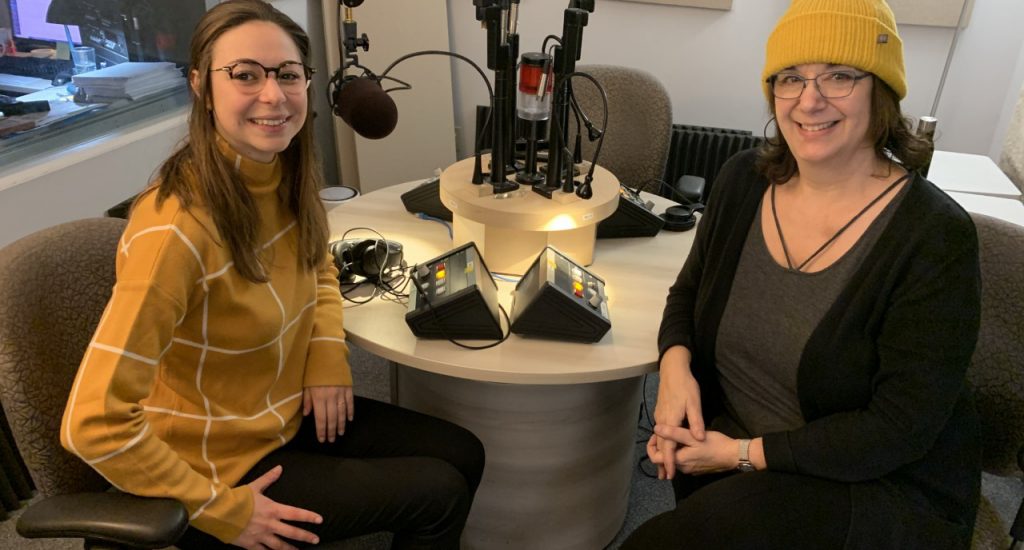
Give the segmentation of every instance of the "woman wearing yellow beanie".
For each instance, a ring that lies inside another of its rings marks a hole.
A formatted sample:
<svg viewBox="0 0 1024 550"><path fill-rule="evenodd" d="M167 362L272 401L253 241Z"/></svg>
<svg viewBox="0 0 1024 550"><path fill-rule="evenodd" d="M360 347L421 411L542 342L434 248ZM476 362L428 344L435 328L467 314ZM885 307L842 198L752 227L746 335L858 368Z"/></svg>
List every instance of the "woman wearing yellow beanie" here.
<svg viewBox="0 0 1024 550"><path fill-rule="evenodd" d="M678 506L639 527L623 548L865 548L969 548L980 488L980 435L964 376L975 346L980 315L980 290L977 236L969 217L958 205L915 171L926 162L924 145L913 136L898 104L907 92L901 43L891 11L883 0L794 0L768 39L762 84L779 131L764 147L738 154L724 167L714 185L692 249L668 297L659 336L661 356L656 426L646 451L662 477L672 479Z"/></svg>

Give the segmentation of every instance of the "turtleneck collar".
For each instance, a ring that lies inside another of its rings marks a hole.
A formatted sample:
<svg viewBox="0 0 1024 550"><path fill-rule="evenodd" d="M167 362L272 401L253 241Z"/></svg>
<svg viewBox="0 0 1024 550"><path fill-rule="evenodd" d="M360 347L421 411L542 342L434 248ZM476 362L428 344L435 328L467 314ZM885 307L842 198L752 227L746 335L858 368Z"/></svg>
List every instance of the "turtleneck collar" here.
<svg viewBox="0 0 1024 550"><path fill-rule="evenodd" d="M220 152L233 168L240 173L246 186L253 195L262 195L276 192L281 179L282 173L281 163L279 155L275 155L274 159L268 163L258 162L239 153L218 133L216 137L217 146Z"/></svg>

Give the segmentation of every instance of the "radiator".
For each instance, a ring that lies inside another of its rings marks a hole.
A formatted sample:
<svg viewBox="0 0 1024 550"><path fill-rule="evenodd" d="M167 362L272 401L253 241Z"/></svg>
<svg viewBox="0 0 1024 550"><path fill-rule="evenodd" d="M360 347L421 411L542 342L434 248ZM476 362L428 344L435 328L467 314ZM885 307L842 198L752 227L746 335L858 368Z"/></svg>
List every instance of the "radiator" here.
<svg viewBox="0 0 1024 550"><path fill-rule="evenodd" d="M705 184L702 200L706 200L712 185L722 166L730 157L740 151L758 146L764 141L762 137L753 136L751 131L721 128L675 124L672 129L669 153L665 173L665 181L672 186L682 175L694 175L704 178ZM662 189L662 195L667 195L667 189Z"/></svg>

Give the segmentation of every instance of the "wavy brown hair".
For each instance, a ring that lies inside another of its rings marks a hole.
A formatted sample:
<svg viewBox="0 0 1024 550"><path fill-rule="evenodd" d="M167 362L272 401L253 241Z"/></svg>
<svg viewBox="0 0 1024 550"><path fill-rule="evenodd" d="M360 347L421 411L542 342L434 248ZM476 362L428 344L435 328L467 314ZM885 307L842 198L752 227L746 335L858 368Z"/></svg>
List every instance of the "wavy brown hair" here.
<svg viewBox="0 0 1024 550"><path fill-rule="evenodd" d="M158 205L172 195L178 198L186 210L198 202L209 210L217 230L239 273L252 282L267 282L267 278L257 252L261 220L256 204L241 178L217 148L217 136L212 111L207 108L212 102L209 74L214 44L223 33L247 22L262 21L276 24L290 36L300 52L303 63L309 64L310 41L307 35L293 20L263 0L227 0L210 9L197 24L190 44L190 66L197 76L189 122L189 138L159 168L157 198ZM318 195L322 182L313 136L312 86L307 92L308 105L304 124L287 148L279 154L283 176L278 191L281 201L295 217L298 231L299 263L309 269L317 269L326 257L329 237L326 214Z"/></svg>
<svg viewBox="0 0 1024 550"><path fill-rule="evenodd" d="M910 172L917 171L927 164L931 155L930 143L912 133L912 121L903 115L897 95L888 84L873 75L871 102L872 107L868 135L873 144L873 148L879 159L888 160L893 159ZM767 136L760 150L756 165L757 170L772 183L784 183L798 173L797 163L782 133L778 131L776 126L775 136L771 138ZM770 99L769 105L773 121L776 115L775 101Z"/></svg>

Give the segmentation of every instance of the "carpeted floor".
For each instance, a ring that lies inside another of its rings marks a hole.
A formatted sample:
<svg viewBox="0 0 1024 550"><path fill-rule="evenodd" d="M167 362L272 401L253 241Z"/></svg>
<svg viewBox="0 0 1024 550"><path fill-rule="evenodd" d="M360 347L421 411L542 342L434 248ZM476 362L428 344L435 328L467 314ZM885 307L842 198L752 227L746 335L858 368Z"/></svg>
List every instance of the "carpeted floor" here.
<svg viewBox="0 0 1024 550"><path fill-rule="evenodd" d="M638 467L634 472L628 512L621 530L606 550L616 549L632 530L655 515L673 507L671 485L646 476ZM352 361L358 394L384 401L390 401L389 369L385 361L357 348L353 348ZM1009 526L1024 496L1024 486L1019 479L999 478L985 474L983 478L983 492L993 503L999 511L1005 525ZM20 538L14 530L17 513L7 520L0 522L0 549L49 550L80 549L81 541L63 540L28 540ZM390 537L384 533L336 545L330 545L337 550L375 550L388 548ZM646 386L646 396L648 407L653 407L657 390L657 375L649 375ZM644 456L644 445L638 442L635 452L637 462ZM638 441L645 441L649 433L638 426Z"/></svg>

